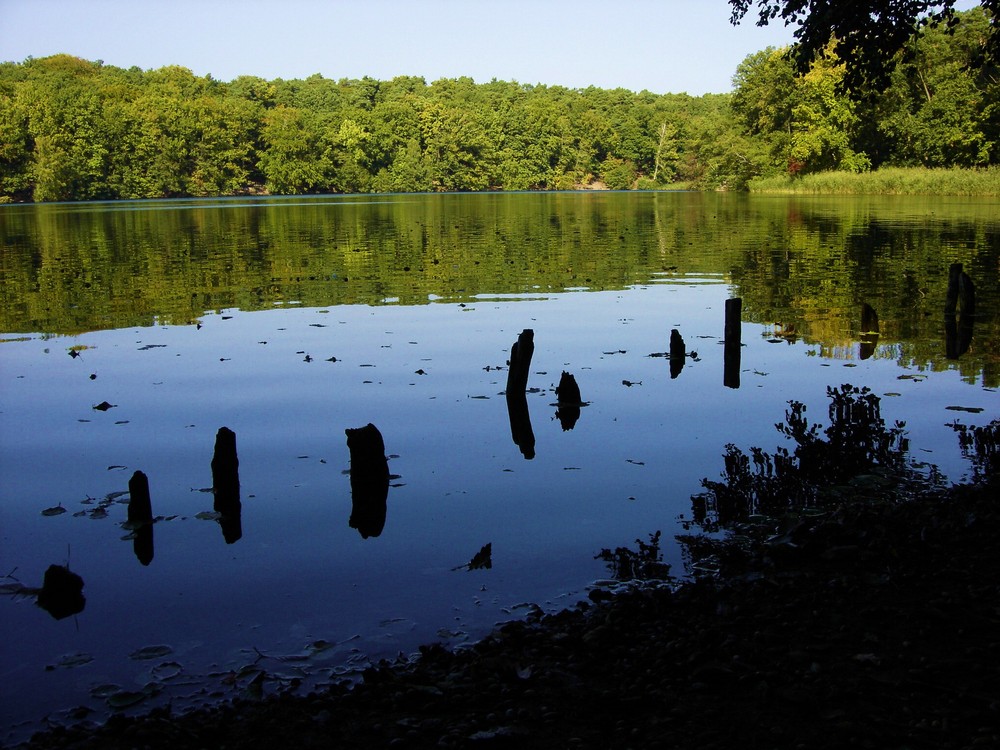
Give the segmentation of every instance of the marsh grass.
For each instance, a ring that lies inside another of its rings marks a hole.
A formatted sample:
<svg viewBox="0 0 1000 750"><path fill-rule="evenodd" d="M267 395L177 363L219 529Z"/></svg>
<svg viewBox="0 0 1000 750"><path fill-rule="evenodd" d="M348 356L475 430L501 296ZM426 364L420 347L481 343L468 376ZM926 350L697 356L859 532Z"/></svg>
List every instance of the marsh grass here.
<svg viewBox="0 0 1000 750"><path fill-rule="evenodd" d="M780 194L950 195L989 196L1000 195L1000 168L973 169L947 168L934 169L921 167L905 168L890 167L862 173L834 172L823 172L810 174L800 177L779 176L753 179L749 186L750 192Z"/></svg>

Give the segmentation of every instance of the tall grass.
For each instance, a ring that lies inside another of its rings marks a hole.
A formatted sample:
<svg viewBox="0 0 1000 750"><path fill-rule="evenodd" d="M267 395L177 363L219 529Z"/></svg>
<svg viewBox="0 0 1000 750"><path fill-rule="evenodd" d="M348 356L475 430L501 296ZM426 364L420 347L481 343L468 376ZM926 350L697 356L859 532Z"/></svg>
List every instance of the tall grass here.
<svg viewBox="0 0 1000 750"><path fill-rule="evenodd" d="M836 172L821 172L793 178L786 175L752 179L749 185L750 192L788 194L832 194L996 196L1000 195L1000 166L981 169L945 168L935 169L919 167L907 168L890 167L862 173Z"/></svg>

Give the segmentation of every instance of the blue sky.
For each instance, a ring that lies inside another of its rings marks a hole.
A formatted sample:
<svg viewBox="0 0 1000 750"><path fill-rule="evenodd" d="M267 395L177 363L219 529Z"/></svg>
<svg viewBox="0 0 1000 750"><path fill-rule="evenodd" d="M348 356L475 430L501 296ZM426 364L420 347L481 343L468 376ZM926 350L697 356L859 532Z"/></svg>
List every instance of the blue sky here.
<svg viewBox="0 0 1000 750"><path fill-rule="evenodd" d="M736 29L730 25L727 0L359 0L159 0L0 0L0 60L16 61L63 52L117 66L148 69L174 63L225 81L246 73L267 78L303 78L316 72L333 79L365 76L387 79L397 75L420 75L429 81L466 75L481 83L494 79L579 87L589 86L694 94L728 92L737 65L750 53L790 42L793 32L780 25L760 30L749 19Z"/></svg>
<svg viewBox="0 0 1000 750"><path fill-rule="evenodd" d="M174 63L225 81L245 73L266 78L302 78L317 73L333 79L369 76L383 80L399 75L419 75L430 81L467 75L482 83L494 78L581 88L588 86L696 94L729 92L736 67L749 53L791 42L793 30L779 23L762 29L753 24L753 11L739 27L729 25L730 5L723 0L0 0L0 60L16 61L63 52L117 66L150 69ZM959 7L966 8L979 3L960 0Z"/></svg>

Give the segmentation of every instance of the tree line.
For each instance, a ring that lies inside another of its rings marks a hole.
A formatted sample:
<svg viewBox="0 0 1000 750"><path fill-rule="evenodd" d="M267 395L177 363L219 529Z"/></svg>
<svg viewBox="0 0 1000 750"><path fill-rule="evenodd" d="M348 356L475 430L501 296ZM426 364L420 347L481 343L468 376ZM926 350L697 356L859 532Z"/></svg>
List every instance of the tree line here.
<svg viewBox="0 0 1000 750"><path fill-rule="evenodd" d="M500 81L478 84L468 77L427 82L420 77L330 79L317 74L305 79L271 81L247 75L225 83L175 65L153 70L125 69L64 55L0 64L0 200L52 201L270 194L576 189L586 187L633 189L681 184L699 189L744 189L753 177L833 170L863 171L886 165L984 167L1000 162L1000 70L982 62L991 27L987 11L977 8L958 15L950 28L927 27L900 51L887 85L860 96L845 91L846 70L832 41L802 74L791 50L768 49L748 56L735 71L733 93L696 96L595 88L578 89Z"/></svg>

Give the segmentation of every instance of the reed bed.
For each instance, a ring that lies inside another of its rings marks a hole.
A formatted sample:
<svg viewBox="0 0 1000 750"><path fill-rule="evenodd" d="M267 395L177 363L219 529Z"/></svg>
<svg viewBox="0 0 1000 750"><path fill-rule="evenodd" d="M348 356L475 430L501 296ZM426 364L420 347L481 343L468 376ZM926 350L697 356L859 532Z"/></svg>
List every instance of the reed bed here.
<svg viewBox="0 0 1000 750"><path fill-rule="evenodd" d="M781 176L757 178L749 183L750 192L780 194L939 195L1000 196L1000 166L980 169L914 167L910 168L888 167L869 172L853 173L836 171L815 173L799 177Z"/></svg>

